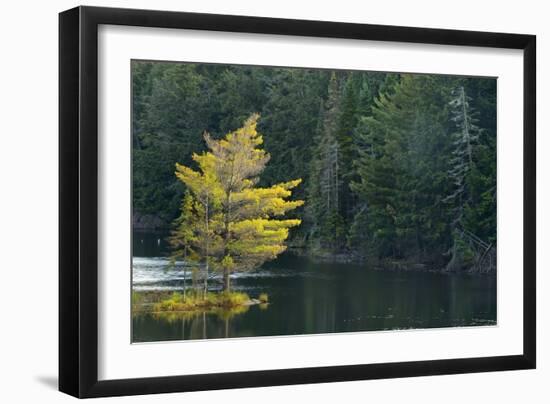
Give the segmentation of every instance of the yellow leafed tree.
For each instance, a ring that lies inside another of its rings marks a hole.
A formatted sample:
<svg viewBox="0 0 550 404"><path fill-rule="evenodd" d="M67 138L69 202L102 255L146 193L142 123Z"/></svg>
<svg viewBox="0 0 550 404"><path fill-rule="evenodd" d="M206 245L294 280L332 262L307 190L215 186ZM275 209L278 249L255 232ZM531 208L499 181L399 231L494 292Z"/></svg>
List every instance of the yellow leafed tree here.
<svg viewBox="0 0 550 404"><path fill-rule="evenodd" d="M255 114L246 120L243 127L227 134L223 139L213 140L208 133L204 135L209 151L193 155L193 160L197 163L198 171L176 163L176 177L184 183L189 193L182 205L182 214L172 237L172 244L175 249L186 251L186 255L204 263L206 274L211 269L223 272L223 283L225 292L230 290L230 273L235 270L249 270L257 267L266 261L274 258L286 249L285 242L291 228L299 225L301 221L297 219L286 219L282 216L305 203L300 200L291 201L292 190L301 183L301 178L264 188L256 186L260 175L271 157L260 147L264 141L256 129L259 114Z"/></svg>

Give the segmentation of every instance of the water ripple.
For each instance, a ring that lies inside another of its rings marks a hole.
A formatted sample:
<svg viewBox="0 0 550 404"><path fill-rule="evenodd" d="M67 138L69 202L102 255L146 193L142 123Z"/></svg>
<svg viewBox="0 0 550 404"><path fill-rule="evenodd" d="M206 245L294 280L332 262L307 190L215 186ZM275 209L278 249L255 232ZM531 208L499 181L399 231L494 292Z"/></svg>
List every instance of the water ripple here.
<svg viewBox="0 0 550 404"><path fill-rule="evenodd" d="M198 265L179 261L172 263L169 259L161 257L134 257L132 261L132 281L134 290L148 291L151 290L177 290L181 289L183 280L191 281L192 271ZM304 272L282 268L262 268L257 270L242 272L235 272L231 274L231 279L239 280L256 279L280 278L287 277L301 277L325 279L331 279L331 277L323 274L310 271ZM209 279L219 283L222 281L222 275L219 273L211 273ZM246 288L241 284L239 289Z"/></svg>

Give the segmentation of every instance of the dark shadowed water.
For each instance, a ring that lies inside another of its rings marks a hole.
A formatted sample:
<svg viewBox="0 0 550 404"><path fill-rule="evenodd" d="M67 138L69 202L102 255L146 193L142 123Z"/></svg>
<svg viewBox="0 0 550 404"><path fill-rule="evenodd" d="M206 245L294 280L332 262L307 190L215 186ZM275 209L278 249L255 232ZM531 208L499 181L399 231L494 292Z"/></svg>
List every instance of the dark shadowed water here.
<svg viewBox="0 0 550 404"><path fill-rule="evenodd" d="M133 342L212 338L264 336L366 331L396 329L496 325L496 276L441 274L426 272L400 272L378 271L361 264L319 263L303 257L287 253L254 272L233 274L232 289L245 292L253 298L264 292L269 295L269 305L256 305L241 313L199 314L191 317L174 314L139 314L133 316ZM166 244L162 234L148 233L134 233L133 286L135 290L181 290L185 266L181 265L167 271ZM220 278L211 281L212 289L220 288Z"/></svg>

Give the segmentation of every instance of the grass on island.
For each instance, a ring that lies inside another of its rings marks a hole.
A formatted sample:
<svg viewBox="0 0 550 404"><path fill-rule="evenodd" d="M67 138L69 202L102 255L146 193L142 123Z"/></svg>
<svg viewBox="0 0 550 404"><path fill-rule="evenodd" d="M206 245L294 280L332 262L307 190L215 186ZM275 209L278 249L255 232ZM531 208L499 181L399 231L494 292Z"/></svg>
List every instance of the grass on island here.
<svg viewBox="0 0 550 404"><path fill-rule="evenodd" d="M218 308L230 309L236 307L248 304L251 300L246 293L236 292L225 292L215 293L209 292L205 294L199 293L188 293L184 296L182 293L174 292L170 298L161 301L153 306L153 311L159 312L162 311L184 311L207 310Z"/></svg>
<svg viewBox="0 0 550 404"><path fill-rule="evenodd" d="M258 298L261 304L267 304L269 300L268 295L265 293L261 293Z"/></svg>
<svg viewBox="0 0 550 404"><path fill-rule="evenodd" d="M145 312L154 313L174 313L179 312L188 313L213 312L213 313L224 312L240 313L246 311L250 305L258 304L266 308L269 299L267 293L261 293L257 299L251 299L248 294L240 292L218 292L220 293L209 292L205 294L201 291L191 290L184 294L180 292L152 291L139 292L135 291L132 292L132 308L134 313L141 313Z"/></svg>

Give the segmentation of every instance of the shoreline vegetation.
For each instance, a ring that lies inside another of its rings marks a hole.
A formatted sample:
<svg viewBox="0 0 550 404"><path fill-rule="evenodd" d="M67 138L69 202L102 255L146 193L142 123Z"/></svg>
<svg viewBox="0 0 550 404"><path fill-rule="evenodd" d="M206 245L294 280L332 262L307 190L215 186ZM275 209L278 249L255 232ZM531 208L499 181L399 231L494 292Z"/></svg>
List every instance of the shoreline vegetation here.
<svg viewBox="0 0 550 404"><path fill-rule="evenodd" d="M330 263L344 263L363 264L375 270L394 271L415 271L441 273L461 273L491 275L496 275L496 247L490 246L486 251L485 255L473 260L468 267L450 267L446 265L442 266L441 262L431 260L426 257L409 257L405 258L383 257L378 257L365 255L352 251L348 251L336 253L324 250L315 250L304 248L289 247L288 250L296 255L308 258L315 262Z"/></svg>
<svg viewBox="0 0 550 404"><path fill-rule="evenodd" d="M135 314L149 313L155 315L166 313L170 313L175 316L179 313L184 317L206 313L216 314L221 317L230 317L247 311L250 306L259 305L260 309L265 309L269 304L269 296L265 293L261 293L255 298L251 298L248 294L241 292L204 292L195 288L190 290L184 289L181 291L132 291L132 312Z"/></svg>
<svg viewBox="0 0 550 404"><path fill-rule="evenodd" d="M234 261L242 254L228 249L250 247L233 241L232 221L257 220L258 216L248 208L276 189L292 215L292 222L281 218L281 238L271 246L273 252L283 246L300 246L314 259L344 259L348 256L387 263L404 262L448 272L494 272L496 268L496 80L492 78L446 76L441 75L305 69L133 61L133 225L135 229L173 228L171 224L179 217L185 219L182 204L189 193L188 211L194 211L193 220L208 209L209 227L202 233L213 231L215 264L230 272L233 268L241 270L244 263ZM234 182L228 168L240 141L250 160L241 166L246 172ZM251 229L239 227L240 237ZM177 161L179 173L174 177L174 165ZM386 264L396 268L402 264Z"/></svg>

